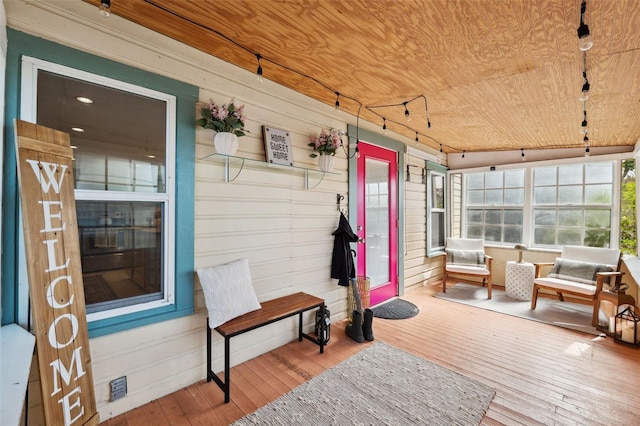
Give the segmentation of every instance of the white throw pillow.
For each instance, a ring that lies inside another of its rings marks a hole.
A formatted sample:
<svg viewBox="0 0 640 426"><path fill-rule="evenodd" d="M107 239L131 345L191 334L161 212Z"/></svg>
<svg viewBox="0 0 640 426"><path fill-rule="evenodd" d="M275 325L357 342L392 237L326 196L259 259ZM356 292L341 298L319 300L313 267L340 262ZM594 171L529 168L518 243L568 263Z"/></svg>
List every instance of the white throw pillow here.
<svg viewBox="0 0 640 426"><path fill-rule="evenodd" d="M208 311L210 328L214 328L232 319L244 314L261 308L252 285L248 259L242 258L226 264L208 268L199 268L197 272L204 294L206 307Z"/></svg>

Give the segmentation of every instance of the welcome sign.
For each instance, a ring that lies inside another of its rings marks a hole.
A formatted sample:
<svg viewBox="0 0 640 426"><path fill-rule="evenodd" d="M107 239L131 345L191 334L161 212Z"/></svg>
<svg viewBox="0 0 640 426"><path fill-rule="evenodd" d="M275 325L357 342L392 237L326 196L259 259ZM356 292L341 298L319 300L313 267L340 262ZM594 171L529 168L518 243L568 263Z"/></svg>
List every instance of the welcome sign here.
<svg viewBox="0 0 640 426"><path fill-rule="evenodd" d="M69 134L16 119L15 125L18 174L28 268L29 288L37 351L45 418L48 425L97 425L99 421L96 407L90 356L75 204L72 170L72 153Z"/></svg>

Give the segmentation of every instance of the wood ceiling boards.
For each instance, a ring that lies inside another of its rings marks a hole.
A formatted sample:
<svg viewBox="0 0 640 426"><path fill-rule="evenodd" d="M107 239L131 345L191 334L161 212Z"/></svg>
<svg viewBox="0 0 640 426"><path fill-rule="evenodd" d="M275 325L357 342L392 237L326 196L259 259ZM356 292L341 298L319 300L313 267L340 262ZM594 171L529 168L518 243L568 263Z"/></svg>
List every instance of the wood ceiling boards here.
<svg viewBox="0 0 640 426"><path fill-rule="evenodd" d="M111 0L113 13L253 72L257 69L256 53L261 54L264 77L332 106L339 91L341 108L355 116L363 103L361 118L382 125L381 115L387 118L387 128L413 139L418 131L420 142L437 149L441 142L445 152L510 150L582 147L584 138L580 131L584 104L577 99L582 85L583 54L576 45L581 0L245 0L191 1L181 0ZM590 146L633 146L640 137L640 10L637 0L589 1L585 16L594 40L594 47L586 53L586 67L591 89L586 105ZM412 120L405 122L403 106L369 109L365 106L398 104L421 95L426 96L432 127L428 128L422 97L408 104ZM97 6L97 0L85 0Z"/></svg>

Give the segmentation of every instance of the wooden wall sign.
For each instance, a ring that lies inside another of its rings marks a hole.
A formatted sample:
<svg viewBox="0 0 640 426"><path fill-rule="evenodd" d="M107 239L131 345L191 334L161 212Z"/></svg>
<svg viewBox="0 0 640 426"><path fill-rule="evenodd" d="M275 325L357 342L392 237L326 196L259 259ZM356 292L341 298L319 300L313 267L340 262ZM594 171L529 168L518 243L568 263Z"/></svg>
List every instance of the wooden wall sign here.
<svg viewBox="0 0 640 426"><path fill-rule="evenodd" d="M47 425L98 425L99 418L96 408L86 316L72 173L72 153L69 134L16 119L15 125L18 174L28 270L29 288L36 342L45 419Z"/></svg>
<svg viewBox="0 0 640 426"><path fill-rule="evenodd" d="M270 163L291 166L293 166L293 157L290 133L286 131L263 126L264 141L266 161Z"/></svg>

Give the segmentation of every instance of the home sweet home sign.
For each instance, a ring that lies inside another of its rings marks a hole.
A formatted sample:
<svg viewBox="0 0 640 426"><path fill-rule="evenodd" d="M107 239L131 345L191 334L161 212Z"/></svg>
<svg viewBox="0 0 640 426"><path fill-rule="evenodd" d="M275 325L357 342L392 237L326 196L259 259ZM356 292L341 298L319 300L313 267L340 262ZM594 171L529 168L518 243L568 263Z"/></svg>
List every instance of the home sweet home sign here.
<svg viewBox="0 0 640 426"><path fill-rule="evenodd" d="M19 186L20 190L26 253L28 261L28 277L45 419L47 425L98 425L99 419L96 407L91 364L81 268L72 171L72 153L69 134L16 119L15 124Z"/></svg>

